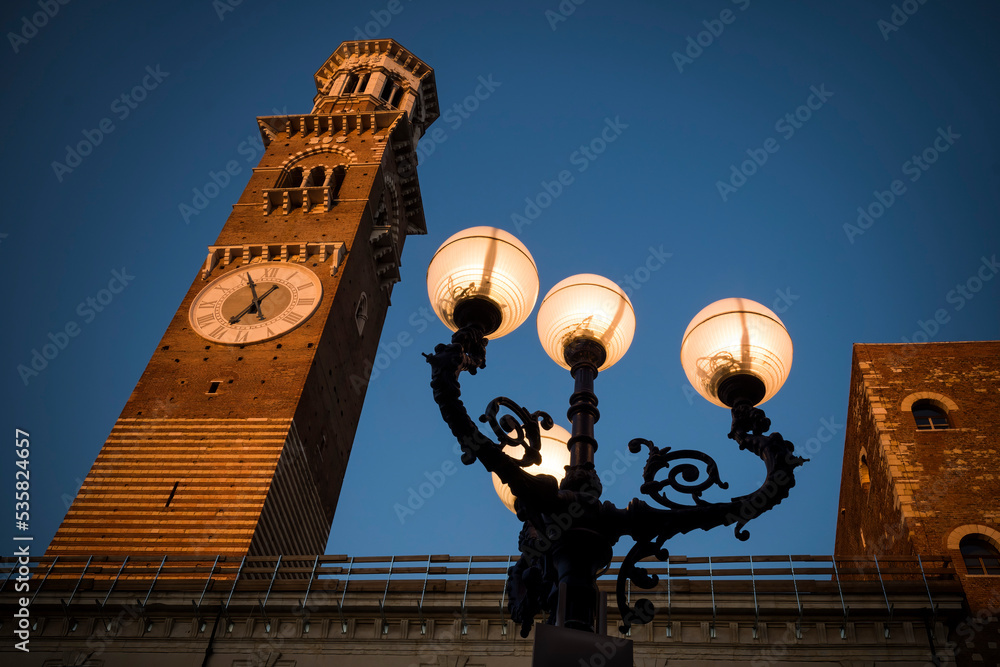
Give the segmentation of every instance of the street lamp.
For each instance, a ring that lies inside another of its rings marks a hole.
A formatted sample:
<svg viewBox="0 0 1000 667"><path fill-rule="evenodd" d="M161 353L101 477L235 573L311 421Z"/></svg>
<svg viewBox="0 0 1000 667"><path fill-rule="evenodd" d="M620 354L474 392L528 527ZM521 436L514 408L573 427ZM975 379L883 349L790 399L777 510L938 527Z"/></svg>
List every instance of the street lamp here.
<svg viewBox="0 0 1000 667"><path fill-rule="evenodd" d="M479 422L488 423L497 441L483 435L461 401L460 373L484 369L486 340L510 333L528 317L538 293L537 270L529 252L515 237L501 230L480 226L453 235L437 250L428 267L428 291L434 311L454 333L450 344L439 344L426 360L431 364L434 399L461 448L463 464L479 460L494 476L499 494L504 487L513 498L512 507L523 524L519 539L520 560L508 570L509 611L526 637L539 613L547 613L549 624L594 633L603 632L597 575L611 564L613 545L626 534L635 541L619 568L616 595L623 631L652 620L655 610L647 598L628 604L626 582L649 590L659 579L639 564L648 557L666 560L665 541L677 534L735 524L736 538L746 540L745 524L780 503L794 485L794 469L804 462L778 433L766 434L771 422L757 406L773 396L786 380L792 361L792 342L782 322L772 311L748 299L722 299L701 310L684 332L681 348L682 366L695 389L710 402L732 409L731 439L763 460L767 474L761 488L726 502L708 503L700 495L714 485L726 490L713 459L700 451L656 447L651 440L635 438L627 445L633 454L649 449L640 490L660 508L634 498L624 510L600 499L602 487L593 462L598 443L593 432L599 417L594 382L598 374L619 361L629 347L635 330L635 315L627 295L613 281L591 274L575 275L556 284L543 299L537 317L538 335L547 354L575 378L568 413L573 428L566 441L569 457L562 479L532 468L549 458L542 447L554 424L546 412L530 412L507 397L491 400ZM691 496L692 504L677 503L665 491Z"/></svg>

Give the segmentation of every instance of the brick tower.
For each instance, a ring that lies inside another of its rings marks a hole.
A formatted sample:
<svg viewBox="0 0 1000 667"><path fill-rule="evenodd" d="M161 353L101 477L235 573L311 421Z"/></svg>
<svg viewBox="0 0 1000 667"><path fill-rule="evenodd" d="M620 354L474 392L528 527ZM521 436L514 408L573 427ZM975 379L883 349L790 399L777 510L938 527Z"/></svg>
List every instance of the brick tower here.
<svg viewBox="0 0 1000 667"><path fill-rule="evenodd" d="M184 298L50 545L47 554L314 554L325 549L367 387L347 378L366 377L376 351L406 235L426 232L415 166L417 140L439 115L433 70L392 40L344 42L314 76L318 91L311 113L257 118L266 151Z"/></svg>
<svg viewBox="0 0 1000 667"><path fill-rule="evenodd" d="M845 448L835 550L838 555L949 555L965 590L971 616L955 628L961 664L1000 664L997 625L988 619L1000 613L1000 507L1000 341L912 344L854 345Z"/></svg>

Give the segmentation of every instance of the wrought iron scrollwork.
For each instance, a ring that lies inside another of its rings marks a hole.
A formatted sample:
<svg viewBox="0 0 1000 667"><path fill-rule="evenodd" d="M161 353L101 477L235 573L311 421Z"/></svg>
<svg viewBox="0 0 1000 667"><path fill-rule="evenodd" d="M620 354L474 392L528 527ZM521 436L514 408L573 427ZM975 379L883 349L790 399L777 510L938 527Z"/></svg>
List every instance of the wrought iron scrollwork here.
<svg viewBox="0 0 1000 667"><path fill-rule="evenodd" d="M467 371L474 374L477 369L485 368L485 349L487 341L475 326L461 328L453 334L451 344L437 345L433 354L424 354L425 358L432 367L432 389L443 418L459 442L462 450L462 462L468 466L479 459L487 469L500 475L511 487L525 493L535 491L547 485L543 479L537 479L520 469L541 461L540 450L540 427L547 429L552 428L553 420L547 413L541 411L531 412L508 398L498 397L489 403L480 421L489 425L500 442L495 442L482 433L471 418L461 399L460 372ZM509 456L503 452L504 445L524 448L524 454L518 459ZM502 409L510 410L508 414L501 414Z"/></svg>
<svg viewBox="0 0 1000 667"><path fill-rule="evenodd" d="M648 598L639 598L634 606L628 603L627 583L630 579L637 587L648 590L657 587L660 577L637 564L646 558L653 557L660 561L665 561L669 556L668 550L661 548L667 537L647 541L636 541L625 557L620 567L616 587L616 600L623 623L618 627L622 633L627 633L633 624L645 624L651 621L655 615L655 605Z"/></svg>
<svg viewBox="0 0 1000 667"><path fill-rule="evenodd" d="M626 633L631 625L649 622L655 613L652 602L644 598L629 606L626 594L628 580L643 590L658 585L659 577L637 564L644 558L653 557L662 562L669 554L662 546L671 537L696 529L709 530L718 526L735 524L735 536L743 542L750 535L744 528L747 523L780 503L795 484L794 469L806 461L793 453L795 447L778 433L762 435L771 425L763 411L748 404L737 404L732 411L733 421L730 437L762 459L768 469L765 481L755 492L723 502L710 503L702 500L701 493L714 485L726 490L729 486L720 480L715 462L705 454L691 450L671 451L669 447L660 449L647 440L637 438L629 443L629 450L637 454L645 444L650 450L643 474L641 491L668 510L657 509L640 500L633 500L620 518L624 524L621 532L637 540L620 567L616 589L618 606L623 619L621 630ZM655 475L678 459L693 459L706 464L705 477L701 480L699 468L687 463L674 466L665 480L656 480ZM667 487L691 496L696 504L687 506L673 502L660 491Z"/></svg>
<svg viewBox="0 0 1000 667"><path fill-rule="evenodd" d="M515 462L522 468L541 462L540 446L541 442L539 426L547 430L552 428L554 422L548 414L542 411L530 412L507 397L497 397L489 403L485 412L479 419L481 423L488 423L502 446L522 447L525 451L521 458ZM502 407L514 414L504 414L497 418Z"/></svg>
<svg viewBox="0 0 1000 667"><path fill-rule="evenodd" d="M659 504L670 509L681 509L690 506L677 503L661 492L665 488L670 488L684 495L690 495L696 504L705 504L701 497L702 493L713 486L717 486L722 489L728 489L728 483L722 482L719 476L718 467L714 460L706 454L695 450L684 450L672 451L670 447L660 448L655 446L653 442L638 437L629 442L628 449L636 455L644 444L650 450L643 471L644 482L640 488L640 492L649 496ZM696 464L687 462L671 467L671 463L684 460L699 461L705 465L704 474ZM656 474L665 469L670 469L666 479L656 480Z"/></svg>

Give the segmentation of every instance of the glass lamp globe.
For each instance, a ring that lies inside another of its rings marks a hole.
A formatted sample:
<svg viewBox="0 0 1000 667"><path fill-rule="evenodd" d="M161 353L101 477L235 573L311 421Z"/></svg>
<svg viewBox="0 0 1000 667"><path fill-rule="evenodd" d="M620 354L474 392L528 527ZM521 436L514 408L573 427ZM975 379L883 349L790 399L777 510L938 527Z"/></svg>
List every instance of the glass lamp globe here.
<svg viewBox="0 0 1000 667"><path fill-rule="evenodd" d="M755 301L739 298L727 298L715 302L706 307L695 316L685 331L681 346L681 363L690 382L697 392L709 401L723 407L730 407L739 398L745 398L755 405L762 404L774 396L786 380L791 367L793 355L792 341L783 323L773 311Z"/></svg>
<svg viewBox="0 0 1000 667"><path fill-rule="evenodd" d="M542 462L525 468L525 471L533 475L547 474L555 477L560 483L565 475L565 466L570 465L570 453L567 446L568 441L571 435L566 429L556 424L549 430L541 429L540 433ZM507 484L502 481L496 473L492 473L493 483L496 492L503 503L511 512L515 512L514 505L515 497ZM521 447L507 446L503 452L512 457L519 458L524 453Z"/></svg>
<svg viewBox="0 0 1000 667"><path fill-rule="evenodd" d="M565 357L565 348L571 343L582 340L590 340L600 343L606 354L605 361L598 367L599 371L608 368L621 359L632 342L636 322L632 305L627 295L616 283L604 277L592 274L579 274L565 279L555 285L544 297L537 316L538 335L545 351L556 363L567 369L571 368Z"/></svg>
<svg viewBox="0 0 1000 667"><path fill-rule="evenodd" d="M453 331L472 321L478 322L484 329L484 334L494 339L511 332L527 319L537 299L539 284L536 265L527 248L513 235L501 229L481 226L464 230L450 237L439 247L428 266L427 277L428 296L434 311L445 325Z"/></svg>

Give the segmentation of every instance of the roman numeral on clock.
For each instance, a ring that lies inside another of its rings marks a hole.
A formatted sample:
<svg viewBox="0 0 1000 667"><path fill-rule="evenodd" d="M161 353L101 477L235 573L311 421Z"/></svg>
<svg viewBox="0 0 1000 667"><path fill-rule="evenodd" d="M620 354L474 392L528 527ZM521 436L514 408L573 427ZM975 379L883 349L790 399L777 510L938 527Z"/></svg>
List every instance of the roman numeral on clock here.
<svg viewBox="0 0 1000 667"><path fill-rule="evenodd" d="M215 321L215 317L213 313L209 313L198 317L197 323L201 327L208 327L211 323Z"/></svg>
<svg viewBox="0 0 1000 667"><path fill-rule="evenodd" d="M227 329L224 325L219 325L216 329L209 333L209 337L219 339L221 340L224 334Z"/></svg>
<svg viewBox="0 0 1000 667"><path fill-rule="evenodd" d="M282 319L287 322L291 325L295 324L302 320L303 316L294 311L292 311L285 315Z"/></svg>
<svg viewBox="0 0 1000 667"><path fill-rule="evenodd" d="M305 306L311 306L315 302L315 298L311 297L304 297L299 299L298 304Z"/></svg>

